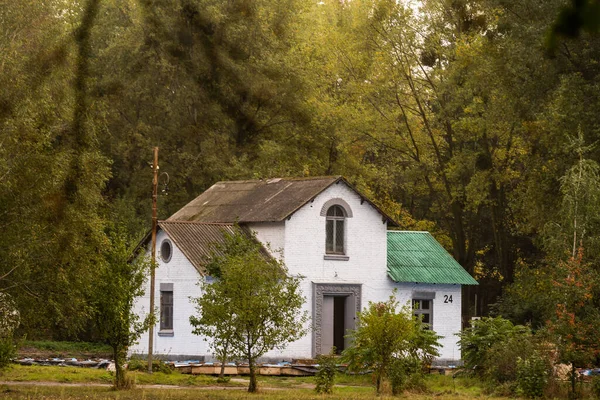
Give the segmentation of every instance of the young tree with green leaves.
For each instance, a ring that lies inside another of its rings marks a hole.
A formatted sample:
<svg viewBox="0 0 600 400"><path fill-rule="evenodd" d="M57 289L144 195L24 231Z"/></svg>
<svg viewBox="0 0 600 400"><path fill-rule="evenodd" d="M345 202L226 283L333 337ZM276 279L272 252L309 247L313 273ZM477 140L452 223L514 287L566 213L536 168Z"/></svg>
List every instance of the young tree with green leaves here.
<svg viewBox="0 0 600 400"><path fill-rule="evenodd" d="M248 236L243 231L232 235L226 234L223 256L215 258L206 270L213 276L203 278L201 282L202 295L195 299L197 315L190 317L190 322L195 328L194 333L212 338L211 346L222 361L230 359L243 359L248 361L250 370L249 392L257 392L256 367L258 358L271 350L284 347L289 343L301 338L306 332L305 324L308 318L306 312L300 312L305 300L299 288L300 278L288 275L285 265L280 261L270 257L254 236Z"/></svg>
<svg viewBox="0 0 600 400"><path fill-rule="evenodd" d="M399 303L395 296L391 296L386 302L370 303L368 307L358 315L357 329L349 334L353 344L343 352L343 359L348 363L348 370L358 372L368 370L374 370L377 394L381 393L383 380L390 375L392 364L399 359L409 359L429 360L432 356L439 355L437 351L439 337L434 332L425 330L420 320L414 318L408 306L399 307Z"/></svg>
<svg viewBox="0 0 600 400"><path fill-rule="evenodd" d="M108 233L110 242L105 255L105 264L100 264L93 305L95 312L96 328L99 335L112 349L116 371L114 385L116 389L127 389L131 386L126 377L123 365L126 359L127 349L138 340L141 334L153 323L154 315L150 314L142 322L133 310L134 301L143 295L143 285L147 275L149 264L144 258L140 257L130 261L131 249L124 237L122 229L116 229Z"/></svg>

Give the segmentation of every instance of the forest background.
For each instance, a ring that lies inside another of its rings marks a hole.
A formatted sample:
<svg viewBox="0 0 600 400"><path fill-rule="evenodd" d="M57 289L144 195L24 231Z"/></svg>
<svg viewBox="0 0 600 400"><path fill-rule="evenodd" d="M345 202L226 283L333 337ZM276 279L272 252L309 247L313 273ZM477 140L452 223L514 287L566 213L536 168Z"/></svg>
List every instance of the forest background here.
<svg viewBox="0 0 600 400"><path fill-rule="evenodd" d="M548 36L567 2L560 0L426 0L422 2L383 0L321 1L285 0L0 0L0 260L0 291L10 295L21 314L19 333L31 338L95 340L92 299L115 236L124 237L134 246L150 226L152 148L159 145L161 171L169 174L168 195L159 195L159 218L164 219L218 180L341 174L408 230L429 230L481 284L464 290L463 316L498 314L538 327L555 314L558 293L573 272L563 267L570 262L585 270L590 282L583 300L595 308L600 287L596 275L600 265L600 146L600 39L584 29L570 32L574 38Z"/></svg>

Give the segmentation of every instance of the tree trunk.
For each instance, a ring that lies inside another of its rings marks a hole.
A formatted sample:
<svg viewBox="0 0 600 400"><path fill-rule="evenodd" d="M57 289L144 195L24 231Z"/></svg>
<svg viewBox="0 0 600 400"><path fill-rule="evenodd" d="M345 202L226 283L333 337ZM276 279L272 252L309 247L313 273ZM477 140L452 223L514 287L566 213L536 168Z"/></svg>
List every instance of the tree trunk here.
<svg viewBox="0 0 600 400"><path fill-rule="evenodd" d="M571 399L575 399L577 398L576 393L576 371L575 364L571 363L570 382L571 380L571 392L568 397Z"/></svg>
<svg viewBox="0 0 600 400"><path fill-rule="evenodd" d="M250 383L247 391L253 393L258 391L256 376L256 371L255 360L251 358L249 358L250 379Z"/></svg>
<svg viewBox="0 0 600 400"><path fill-rule="evenodd" d="M120 353L119 349L115 346L113 346L113 356L115 364L115 381L114 383L115 389L120 390L126 388L125 377L125 372L122 366L123 361L121 357L120 358Z"/></svg>
<svg viewBox="0 0 600 400"><path fill-rule="evenodd" d="M224 379L225 363L222 359L221 361L221 366L219 375L219 379L222 380Z"/></svg>

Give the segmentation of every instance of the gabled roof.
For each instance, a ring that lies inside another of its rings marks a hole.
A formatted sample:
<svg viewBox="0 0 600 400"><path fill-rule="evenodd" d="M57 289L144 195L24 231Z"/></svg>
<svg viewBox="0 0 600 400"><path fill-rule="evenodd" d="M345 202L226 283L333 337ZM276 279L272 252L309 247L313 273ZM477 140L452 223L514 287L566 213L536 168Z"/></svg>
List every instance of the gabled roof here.
<svg viewBox="0 0 600 400"><path fill-rule="evenodd" d="M329 176L325 177L295 178L276 178L264 180L227 181L216 183L200 195L170 217L167 221L185 221L227 223L276 222L283 221L330 186L337 183L342 182L355 191L372 206L388 221L391 226L397 226L394 220L363 196L341 176Z"/></svg>
<svg viewBox="0 0 600 400"><path fill-rule="evenodd" d="M387 231L387 261L388 275L396 282L410 282L446 284L478 285L476 280L427 232L395 231Z"/></svg>
<svg viewBox="0 0 600 400"><path fill-rule="evenodd" d="M169 237L201 274L204 274L204 267L210 260L211 256L215 255L219 256L223 255L221 250L222 246L225 242L225 235L241 231L245 234L249 233L241 228L232 224L203 223L179 221L159 221L158 227L166 232Z"/></svg>
<svg viewBox="0 0 600 400"><path fill-rule="evenodd" d="M235 224L223 223L210 223L183 221L158 221L158 229L163 230L201 275L205 275L205 266L213 256L224 256L223 247L226 235L231 235L237 233L243 234L255 240L249 229ZM138 254L147 246L151 239L151 232L148 232L136 247L132 254L132 258ZM265 258L273 258L268 250L261 243L261 252Z"/></svg>

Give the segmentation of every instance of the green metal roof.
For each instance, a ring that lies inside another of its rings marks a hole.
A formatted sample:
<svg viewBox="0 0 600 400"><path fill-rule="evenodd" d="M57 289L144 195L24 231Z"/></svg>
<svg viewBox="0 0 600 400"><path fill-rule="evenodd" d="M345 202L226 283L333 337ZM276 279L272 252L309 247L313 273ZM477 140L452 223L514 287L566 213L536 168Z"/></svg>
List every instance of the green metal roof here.
<svg viewBox="0 0 600 400"><path fill-rule="evenodd" d="M388 275L396 282L411 282L445 284L478 285L477 281L441 246L429 232L399 231L387 231L387 259Z"/></svg>

